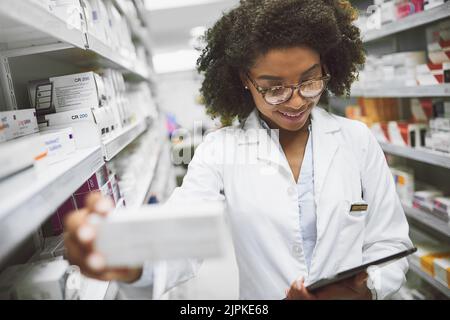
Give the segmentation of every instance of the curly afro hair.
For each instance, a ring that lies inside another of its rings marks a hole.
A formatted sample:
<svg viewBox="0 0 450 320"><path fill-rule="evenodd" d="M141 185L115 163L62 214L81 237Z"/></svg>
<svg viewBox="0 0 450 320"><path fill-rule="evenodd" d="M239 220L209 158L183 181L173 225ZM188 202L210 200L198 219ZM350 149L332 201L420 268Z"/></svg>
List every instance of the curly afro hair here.
<svg viewBox="0 0 450 320"><path fill-rule="evenodd" d="M255 107L251 94L243 87L239 73L248 71L259 56L266 54L271 49L307 46L317 51L332 77L328 85L328 90L335 95L348 94L352 83L357 77L359 68L365 61L365 54L359 31L352 23L357 17L357 12L347 0L241 0L240 5L228 12L211 28L207 31L204 37L206 44L197 63L197 68L200 73L204 73L204 79L201 90L208 113L212 118L220 117L223 124L228 125L237 117L240 121L246 118Z"/></svg>

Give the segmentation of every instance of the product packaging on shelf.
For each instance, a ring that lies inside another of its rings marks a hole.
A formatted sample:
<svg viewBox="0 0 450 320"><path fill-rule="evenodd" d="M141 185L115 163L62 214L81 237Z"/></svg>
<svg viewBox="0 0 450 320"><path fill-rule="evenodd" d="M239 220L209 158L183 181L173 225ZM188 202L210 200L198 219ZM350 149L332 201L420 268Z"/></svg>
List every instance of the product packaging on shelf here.
<svg viewBox="0 0 450 320"><path fill-rule="evenodd" d="M39 131L36 115L35 109L21 109L23 110L4 111L0 113L0 121L2 129L1 131L3 138L0 138L2 141L6 141L35 133Z"/></svg>
<svg viewBox="0 0 450 320"><path fill-rule="evenodd" d="M444 221L449 222L450 220L450 197L436 197L433 202L433 214Z"/></svg>
<svg viewBox="0 0 450 320"><path fill-rule="evenodd" d="M71 127L76 138L76 143L77 149L81 149L101 145L101 139L107 138L109 132L107 119L104 108L94 109L86 108L88 109L80 109L46 115L45 118L46 123L40 126L41 130L49 130L65 128Z"/></svg>
<svg viewBox="0 0 450 320"><path fill-rule="evenodd" d="M412 207L415 187L414 174L413 170L409 168L397 167L390 167L393 176L396 187L397 193L402 203Z"/></svg>
<svg viewBox="0 0 450 320"><path fill-rule="evenodd" d="M52 12L62 20L66 22L68 28L74 28L80 30L84 30L85 26L84 16L82 8L79 0L50 0L52 4L51 3Z"/></svg>
<svg viewBox="0 0 450 320"><path fill-rule="evenodd" d="M33 167L37 160L47 157L47 149L44 145L40 144L37 137L26 137L23 139L18 139L11 141L0 143L0 179L3 179L19 172Z"/></svg>
<svg viewBox="0 0 450 320"><path fill-rule="evenodd" d="M448 0L425 0L424 3L424 10L429 10L439 6L445 3Z"/></svg>
<svg viewBox="0 0 450 320"><path fill-rule="evenodd" d="M82 73L50 78L50 81L53 85L53 101L56 112L63 112L77 109L94 108L99 108L106 105L106 94L103 79L98 75L93 72L85 72L87 73Z"/></svg>
<svg viewBox="0 0 450 320"><path fill-rule="evenodd" d="M448 257L442 258L438 258L434 260L434 267L435 279L442 283L443 285L448 287L450 290L450 254Z"/></svg>
<svg viewBox="0 0 450 320"><path fill-rule="evenodd" d="M51 113L56 112L53 103L52 99L53 95L53 86L49 79L45 79L41 80L30 81L28 84L28 90L29 100L32 107L36 110L38 118L47 114Z"/></svg>
<svg viewBox="0 0 450 320"><path fill-rule="evenodd" d="M436 85L444 83L444 72L442 64L435 64L430 63L426 64L421 64L416 67L416 77L418 85Z"/></svg>
<svg viewBox="0 0 450 320"><path fill-rule="evenodd" d="M64 229L64 220L67 214L72 212L77 209L73 196L70 196L55 212L50 219L50 223L43 228L43 232L45 237L50 237L59 235L63 233Z"/></svg>
<svg viewBox="0 0 450 320"><path fill-rule="evenodd" d="M441 191L437 190L420 190L422 191L418 191L414 192L414 196L413 205L416 209L417 208L424 210L428 212L432 212L433 210L434 204L434 200L436 197L440 197L444 194Z"/></svg>
<svg viewBox="0 0 450 320"><path fill-rule="evenodd" d="M146 261L151 261L186 258L198 258L217 257L223 255L224 225L223 216L225 208L222 203L214 202L207 203L191 203L181 207L166 205L160 206L156 205L140 207L136 209L122 209L115 215L110 215L96 226L98 231L95 245L97 250L104 255L107 265L112 267L137 266L141 265ZM147 250L150 246L153 250Z"/></svg>

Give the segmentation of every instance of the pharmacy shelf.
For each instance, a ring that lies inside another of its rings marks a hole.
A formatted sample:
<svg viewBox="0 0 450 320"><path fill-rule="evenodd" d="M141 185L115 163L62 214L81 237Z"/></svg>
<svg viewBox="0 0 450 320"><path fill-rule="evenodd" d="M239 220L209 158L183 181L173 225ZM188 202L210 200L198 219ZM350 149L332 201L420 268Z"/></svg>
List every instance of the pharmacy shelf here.
<svg viewBox="0 0 450 320"><path fill-rule="evenodd" d="M37 41L41 41L44 39L55 39L51 42L63 42L79 48L85 48L86 42L85 34L81 31L68 25L67 22L55 15L42 5L37 4L38 1L23 0L19 1L0 0L0 43L6 43L9 48L13 47L15 48L35 45Z"/></svg>
<svg viewBox="0 0 450 320"><path fill-rule="evenodd" d="M356 97L386 97L384 98L393 97L450 97L450 84L443 84L441 85L418 86L402 87L383 87L383 86L366 89L355 88L351 90L351 96Z"/></svg>
<svg viewBox="0 0 450 320"><path fill-rule="evenodd" d="M101 148L97 147L77 151L69 157L46 168L33 168L18 174L0 183L0 201L1 205L0 212L0 260L6 257L24 240L30 235L75 191L94 173L104 164Z"/></svg>
<svg viewBox="0 0 450 320"><path fill-rule="evenodd" d="M135 74L142 78L144 80L149 80L149 72L144 68L140 67L136 61L132 61L128 58L122 56L115 50L93 35L88 33L88 43L87 50L98 55L100 59L106 59L107 61L103 60L103 63L107 65L112 67L119 68L130 73Z"/></svg>
<svg viewBox="0 0 450 320"><path fill-rule="evenodd" d="M406 216L430 228L436 232L447 237L450 240L450 227L449 223L440 219L436 217L432 214L416 208L403 204L403 206Z"/></svg>
<svg viewBox="0 0 450 320"><path fill-rule="evenodd" d="M409 263L409 270L431 285L442 293L448 298L450 299L450 289L437 280L435 279L427 273L423 271L419 265L411 259L408 259Z"/></svg>
<svg viewBox="0 0 450 320"><path fill-rule="evenodd" d="M159 160L162 148L163 143L163 139L157 139L160 138L156 136L151 138L155 141L154 145L155 147L154 151L151 157L148 161L148 166L145 167L144 173L138 186L136 186L136 194L134 202L130 206L138 206L143 205L147 197L149 190L155 175L156 170Z"/></svg>
<svg viewBox="0 0 450 320"><path fill-rule="evenodd" d="M450 169L450 155L446 155L445 153L436 152L438 151L425 150L414 148L399 146L387 143L380 143L380 145L385 152L393 155L402 157L434 165L449 169Z"/></svg>
<svg viewBox="0 0 450 320"><path fill-rule="evenodd" d="M102 145L103 153L105 161L111 161L115 156L144 132L147 128L147 124L145 119L130 126L115 136L105 140Z"/></svg>
<svg viewBox="0 0 450 320"><path fill-rule="evenodd" d="M444 4L435 8L412 15L382 26L380 29L375 30L371 30L363 34L362 38L364 43L370 42L376 40L404 31L408 30L435 22L441 20L445 18L450 17L450 1Z"/></svg>

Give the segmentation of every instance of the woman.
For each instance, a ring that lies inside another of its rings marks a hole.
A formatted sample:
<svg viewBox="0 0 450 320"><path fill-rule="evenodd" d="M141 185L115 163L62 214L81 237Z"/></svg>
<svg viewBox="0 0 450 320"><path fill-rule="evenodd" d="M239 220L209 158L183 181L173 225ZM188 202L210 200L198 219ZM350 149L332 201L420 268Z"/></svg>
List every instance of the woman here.
<svg viewBox="0 0 450 320"><path fill-rule="evenodd" d="M176 189L168 201L175 203L193 199L226 201L240 275L240 298L248 299L386 299L402 286L408 266L406 259L325 288L315 293L308 292L304 285L335 273L412 247L408 234L408 226L382 151L367 127L361 123L332 115L317 106L321 97L326 98L326 90L337 95L348 92L359 68L364 62L364 53L358 29L351 24L357 15L347 0L247 0L221 18L206 34L207 45L198 62L198 68L205 76L202 89L209 115L218 116L226 126L238 119L240 124L225 127L210 134L198 148L191 162L182 186ZM85 275L104 280L118 280L139 288L151 284L153 269L149 265L139 270L106 270L101 256L91 250L95 232L86 221L90 212L106 214L110 206L107 201L94 194L88 201L87 208L71 215L67 221L67 247L70 261L80 266ZM199 264L195 260L167 264L165 290L194 276Z"/></svg>

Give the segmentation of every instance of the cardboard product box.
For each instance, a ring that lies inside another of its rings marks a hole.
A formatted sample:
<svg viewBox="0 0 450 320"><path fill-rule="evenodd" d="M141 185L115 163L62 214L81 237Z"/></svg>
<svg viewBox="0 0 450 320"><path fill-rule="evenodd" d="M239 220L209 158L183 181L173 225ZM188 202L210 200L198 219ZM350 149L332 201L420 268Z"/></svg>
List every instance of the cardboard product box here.
<svg viewBox="0 0 450 320"><path fill-rule="evenodd" d="M435 259L434 261L434 265L435 279L442 283L443 285L448 287L450 290L450 254L449 257Z"/></svg>
<svg viewBox="0 0 450 320"><path fill-rule="evenodd" d="M433 105L433 101L430 99L411 99L410 102L410 107L411 113L415 122L421 123L422 122L426 122L431 118L434 116Z"/></svg>
<svg viewBox="0 0 450 320"><path fill-rule="evenodd" d="M391 169L396 187L397 192L402 202L410 206L412 205L414 193L415 186L414 173L412 169L406 168L398 168L392 167Z"/></svg>
<svg viewBox="0 0 450 320"><path fill-rule="evenodd" d="M47 150L39 141L36 137L28 137L25 139L21 139L4 142L0 144L0 180L22 171L33 168L37 160L45 158L47 155Z"/></svg>
<svg viewBox="0 0 450 320"><path fill-rule="evenodd" d="M428 125L424 124L409 124L408 127L408 145L413 148L418 147L424 147L425 145L425 137L428 129Z"/></svg>
<svg viewBox="0 0 450 320"><path fill-rule="evenodd" d="M433 206L433 214L444 221L449 222L450 220L450 197L437 197L434 199Z"/></svg>
<svg viewBox="0 0 450 320"><path fill-rule="evenodd" d="M418 191L414 192L414 196L413 205L416 209L417 208L424 210L428 212L432 212L433 211L434 203L434 198L443 196L443 192L436 190L421 190L423 191Z"/></svg>
<svg viewBox="0 0 450 320"><path fill-rule="evenodd" d="M387 135L388 133L383 130L382 125L381 123L374 123L371 127L370 126L371 130L378 142L385 143L389 143L389 138Z"/></svg>
<svg viewBox="0 0 450 320"><path fill-rule="evenodd" d="M431 138L433 141L433 149L437 151L448 153L450 153L450 132L432 132L431 134Z"/></svg>
<svg viewBox="0 0 450 320"><path fill-rule="evenodd" d="M444 63L443 64L444 79L444 83L450 83L450 63L448 62L446 62Z"/></svg>
<svg viewBox="0 0 450 320"><path fill-rule="evenodd" d="M428 54L429 60L434 64L441 64L445 63L450 62L450 47L449 49L445 49L436 51L430 51Z"/></svg>
<svg viewBox="0 0 450 320"><path fill-rule="evenodd" d="M450 118L450 101L445 101L439 100L441 101L435 101L433 104L433 116L436 118Z"/></svg>
<svg viewBox="0 0 450 320"><path fill-rule="evenodd" d="M76 150L76 146L73 131L70 127L58 130L50 130L38 133L17 139L14 141L20 141L24 140L26 141L31 138L33 138L35 142L34 143L38 144L41 150L45 151L45 156L40 157L36 157L36 159L44 162L47 164L52 164L60 161L65 159Z"/></svg>
<svg viewBox="0 0 450 320"><path fill-rule="evenodd" d="M102 78L93 72L85 72L87 73L82 73L50 78L50 81L53 85L53 102L56 112L63 112L78 109L95 108L99 108L106 105L106 94L104 84Z"/></svg>
<svg viewBox="0 0 450 320"><path fill-rule="evenodd" d="M28 94L30 103L33 108L35 108L38 117L39 123L41 117L47 114L56 112L53 103L52 99L53 95L53 86L49 79L44 79L42 80L36 80L28 82Z"/></svg>
<svg viewBox="0 0 450 320"><path fill-rule="evenodd" d="M62 20L67 22L67 23L70 28L74 28L79 30L83 30L85 28L85 24L83 11L79 0L50 0L52 3L52 12Z"/></svg>
<svg viewBox="0 0 450 320"><path fill-rule="evenodd" d="M74 133L77 149L81 149L100 145L102 139L107 137L107 122L102 112L97 109L98 112L94 112L88 108L86 109L74 110L46 115L45 118L46 123L45 126L41 126L41 130L53 130L63 128L71 127Z"/></svg>
<svg viewBox="0 0 450 320"><path fill-rule="evenodd" d="M425 0L424 3L424 10L429 10L439 6L445 3L448 0Z"/></svg>
<svg viewBox="0 0 450 320"><path fill-rule="evenodd" d="M409 124L408 122L400 121L392 121L388 122L388 127L390 142L395 145L403 146L407 146L409 145L408 128Z"/></svg>
<svg viewBox="0 0 450 320"><path fill-rule="evenodd" d="M35 133L39 132L35 109L21 109L23 110L4 111L0 113L0 124L2 135L2 141L6 141L14 139Z"/></svg>
<svg viewBox="0 0 450 320"><path fill-rule="evenodd" d="M52 216L51 221L51 225L52 227L51 232L46 232L45 236L49 237L52 236L56 236L62 234L64 231L64 220L67 215L72 212L78 209L76 206L73 196L70 196L56 211Z"/></svg>

